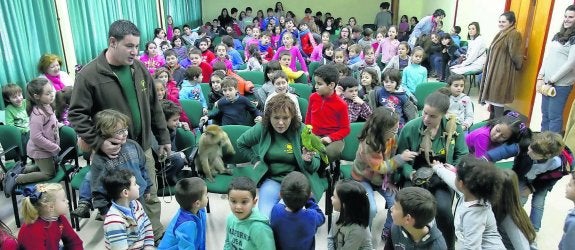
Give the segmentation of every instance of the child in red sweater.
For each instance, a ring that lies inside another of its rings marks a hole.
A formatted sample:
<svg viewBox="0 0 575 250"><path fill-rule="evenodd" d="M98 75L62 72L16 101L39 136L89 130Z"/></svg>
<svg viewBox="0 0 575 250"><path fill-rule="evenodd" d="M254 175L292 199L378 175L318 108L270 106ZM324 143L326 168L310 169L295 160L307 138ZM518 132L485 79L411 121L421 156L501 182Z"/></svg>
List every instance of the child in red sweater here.
<svg viewBox="0 0 575 250"><path fill-rule="evenodd" d="M18 241L22 249L33 249L37 250L50 249L61 249L60 241L64 242L63 249L79 250L83 249L83 243L65 216L68 212L68 202L65 191L59 183L47 183L45 184L39 184L26 187L23 191L25 197L22 201L22 212L25 223L20 230L18 236Z"/></svg>
<svg viewBox="0 0 575 250"><path fill-rule="evenodd" d="M211 75L213 71L212 66L206 62L202 61L202 54L201 50L193 48L189 50L188 57L188 58L184 60L181 61L180 64L183 68L187 69L188 67L195 66L200 67L202 71L202 76L201 83L209 83Z"/></svg>
<svg viewBox="0 0 575 250"><path fill-rule="evenodd" d="M215 54L211 51L209 49L210 43L209 39L205 37L201 39L198 45L199 49L201 50L202 60L203 62L210 63L216 58Z"/></svg>
<svg viewBox="0 0 575 250"><path fill-rule="evenodd" d="M316 84L315 86L316 92L311 95L309 99L309 105L304 123L312 125L312 132L317 136L321 137L321 141L325 144L328 157L330 161L334 161L339 160L344 146L343 140L350 132L350 124L347 105L335 92L335 88L339 78L339 74L337 68L332 65L322 65L316 69L314 77Z"/></svg>

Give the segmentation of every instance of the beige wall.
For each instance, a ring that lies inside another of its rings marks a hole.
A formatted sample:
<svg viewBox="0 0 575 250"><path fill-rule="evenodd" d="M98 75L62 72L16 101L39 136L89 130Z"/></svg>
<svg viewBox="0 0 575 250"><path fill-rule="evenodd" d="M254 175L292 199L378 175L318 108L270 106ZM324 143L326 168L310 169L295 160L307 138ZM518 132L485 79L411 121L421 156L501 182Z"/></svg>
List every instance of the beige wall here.
<svg viewBox="0 0 575 250"><path fill-rule="evenodd" d="M333 17L341 17L345 24L350 17L354 16L360 25L367 23L373 23L376 15L379 10L379 4L386 0L323 0L319 1L299 0L292 0L286 1L282 1L285 11L292 10L299 20L304 17L304 10L308 7L312 9L312 13L314 16L316 11L321 11L322 13L331 12ZM222 8L227 8L228 12L232 7L236 7L240 12L249 6L253 9L253 17L260 8L265 14L267 8L274 8L277 0L240 1L220 0L202 0L202 18L203 22L210 21L217 17L220 13Z"/></svg>
<svg viewBox="0 0 575 250"><path fill-rule="evenodd" d="M461 36L463 40L467 40L467 27L469 23L476 21L479 23L481 31L480 32L487 44L490 44L494 37L499 32L498 25L499 16L504 12L505 1L497 0L484 0L480 1L460 0L459 2L457 20L456 24L462 28Z"/></svg>

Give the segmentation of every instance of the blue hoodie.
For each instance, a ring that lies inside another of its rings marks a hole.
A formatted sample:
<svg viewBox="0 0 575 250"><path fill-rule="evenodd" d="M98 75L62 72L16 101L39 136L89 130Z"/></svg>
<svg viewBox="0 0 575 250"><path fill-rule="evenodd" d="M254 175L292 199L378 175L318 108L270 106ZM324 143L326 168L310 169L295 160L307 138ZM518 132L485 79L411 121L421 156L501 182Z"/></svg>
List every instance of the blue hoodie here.
<svg viewBox="0 0 575 250"><path fill-rule="evenodd" d="M184 80L181 86L181 89L179 93L179 99L190 100L194 100L199 101L202 105L203 108L207 109L207 104L206 99L203 95L200 84L198 83L193 83L187 80Z"/></svg>
<svg viewBox="0 0 575 250"><path fill-rule="evenodd" d="M157 249L159 250L178 249L185 249L206 250L206 213L205 208L200 209L197 215L180 208L170 223L165 232L163 239Z"/></svg>

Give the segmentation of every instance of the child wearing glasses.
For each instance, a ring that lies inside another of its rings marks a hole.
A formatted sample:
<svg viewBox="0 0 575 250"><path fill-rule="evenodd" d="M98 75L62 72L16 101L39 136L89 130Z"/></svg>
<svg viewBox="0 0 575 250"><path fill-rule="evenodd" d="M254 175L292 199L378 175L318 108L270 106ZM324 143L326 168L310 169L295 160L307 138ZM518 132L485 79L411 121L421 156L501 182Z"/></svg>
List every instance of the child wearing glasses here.
<svg viewBox="0 0 575 250"><path fill-rule="evenodd" d="M98 209L101 215L105 215L111 204L106 197L108 197L101 182L101 177L119 169L128 169L133 173L137 183L140 187L139 196L142 203L150 197L150 189L152 182L147 174L145 166L145 157L144 152L138 143L132 140L128 139L128 128L130 121L129 117L118 111L107 109L97 113L95 118L96 120L95 128L102 138L116 138L119 142L120 146L117 152L111 152L114 154L106 154L100 151L96 151L92 158L91 171L86 176L80 188L80 195L78 208L71 213L74 216L85 218L90 218L90 206ZM155 216L149 213L149 217Z"/></svg>

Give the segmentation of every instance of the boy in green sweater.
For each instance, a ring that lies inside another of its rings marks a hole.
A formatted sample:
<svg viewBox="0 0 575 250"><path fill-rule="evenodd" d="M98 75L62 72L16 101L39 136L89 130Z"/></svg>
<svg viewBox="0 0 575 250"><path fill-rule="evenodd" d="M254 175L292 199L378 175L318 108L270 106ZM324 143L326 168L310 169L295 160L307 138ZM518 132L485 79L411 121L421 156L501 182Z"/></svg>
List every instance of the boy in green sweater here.
<svg viewBox="0 0 575 250"><path fill-rule="evenodd" d="M5 121L6 125L16 126L22 133L22 138L23 152L26 152L26 146L29 139L29 117L26 111L26 101L23 97L22 88L16 84L12 83L7 83L2 89L2 94L6 105L5 112Z"/></svg>
<svg viewBox="0 0 575 250"><path fill-rule="evenodd" d="M227 220L226 235L224 246L224 250L231 249L241 249L245 250L254 249L258 249L275 250L275 243L272 229L269 225L268 218L262 215L255 207L257 202L256 191L256 184L250 179L246 177L238 177L232 181L228 189L228 198L232 214L228 216Z"/></svg>

